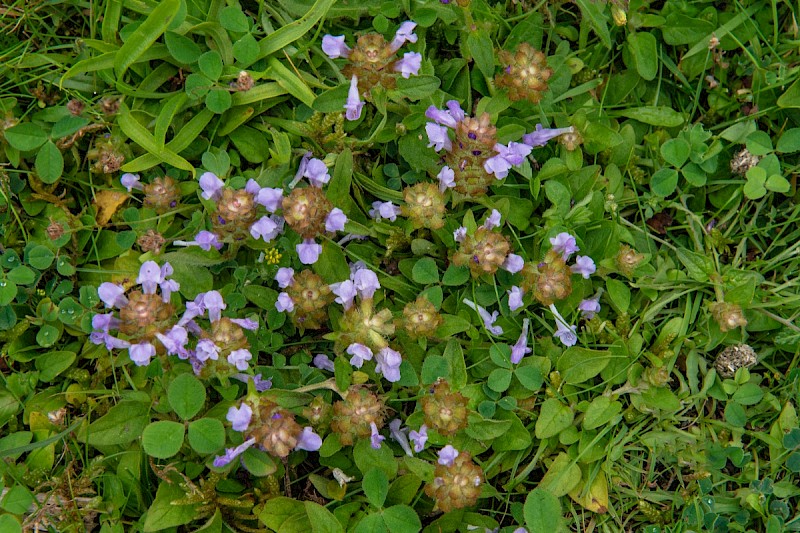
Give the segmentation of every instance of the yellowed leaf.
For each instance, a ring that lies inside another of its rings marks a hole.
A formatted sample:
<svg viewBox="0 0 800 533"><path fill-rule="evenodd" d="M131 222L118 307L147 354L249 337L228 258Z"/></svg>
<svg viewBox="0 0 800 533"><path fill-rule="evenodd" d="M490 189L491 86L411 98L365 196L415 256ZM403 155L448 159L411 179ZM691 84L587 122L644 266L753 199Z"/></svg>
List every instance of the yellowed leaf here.
<svg viewBox="0 0 800 533"><path fill-rule="evenodd" d="M596 513L603 514L607 512L608 508L608 486L606 476L601 470L594 478L586 491L587 480L585 479L569 492L569 496L576 502L588 510Z"/></svg>
<svg viewBox="0 0 800 533"><path fill-rule="evenodd" d="M101 226L105 226L117 210L129 197L127 193L111 190L104 190L98 192L95 196L94 204L97 209L97 214L96 221Z"/></svg>

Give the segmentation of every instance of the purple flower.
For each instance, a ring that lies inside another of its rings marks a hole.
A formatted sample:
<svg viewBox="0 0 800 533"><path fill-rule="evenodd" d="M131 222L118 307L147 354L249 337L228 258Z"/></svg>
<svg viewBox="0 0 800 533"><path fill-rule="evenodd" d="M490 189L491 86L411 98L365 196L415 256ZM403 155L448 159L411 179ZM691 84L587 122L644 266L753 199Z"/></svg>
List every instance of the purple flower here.
<svg viewBox="0 0 800 533"><path fill-rule="evenodd" d="M561 315L556 308L554 304L550 304L549 308L556 318L557 331L552 335L559 339L565 346L569 347L575 345L577 342L577 337L576 332L577 326L573 325L569 325L565 319Z"/></svg>
<svg viewBox="0 0 800 533"><path fill-rule="evenodd" d="M130 348L131 344L127 341L115 337L106 332L96 331L90 334L90 341L97 345L104 344L108 351L112 351L115 349L121 349Z"/></svg>
<svg viewBox="0 0 800 533"><path fill-rule="evenodd" d="M502 266L505 270L511 273L516 273L520 271L524 268L524 260L521 256L511 253L507 257Z"/></svg>
<svg viewBox="0 0 800 533"><path fill-rule="evenodd" d="M97 314L92 317L92 325L93 329L108 333L112 329L118 329L120 324L120 320L114 317L112 313L108 313L104 314Z"/></svg>
<svg viewBox="0 0 800 533"><path fill-rule="evenodd" d="M512 166L517 166L522 164L525 159L532 151L532 147L523 143L510 142L507 146L500 143L495 144L494 150Z"/></svg>
<svg viewBox="0 0 800 533"><path fill-rule="evenodd" d="M138 366L145 366L149 364L152 357L154 357L156 353L155 347L150 342L144 342L130 345L129 352L130 359Z"/></svg>
<svg viewBox="0 0 800 533"><path fill-rule="evenodd" d="M310 265L316 263L322 251L322 247L312 239L304 239L303 242L297 245L296 248L301 264Z"/></svg>
<svg viewBox="0 0 800 533"><path fill-rule="evenodd" d="M294 450L317 451L322 447L322 440L320 436L315 433L311 427L306 426L298 438L298 442Z"/></svg>
<svg viewBox="0 0 800 533"><path fill-rule="evenodd" d="M357 76L353 75L351 81L346 102L344 107L346 111L345 115L347 119L351 121L357 120L361 117L361 112L365 102L360 99L360 95L358 89L358 81Z"/></svg>
<svg viewBox="0 0 800 533"><path fill-rule="evenodd" d="M293 284L294 269L286 267L280 267L275 276L275 280L277 281L280 288L286 288Z"/></svg>
<svg viewBox="0 0 800 533"><path fill-rule="evenodd" d="M268 390L272 387L272 383L271 378L263 379L260 373L253 376L253 381L257 392L262 392Z"/></svg>
<svg viewBox="0 0 800 533"><path fill-rule="evenodd" d="M326 231L331 232L342 231L348 219L342 210L338 208L333 208L326 218L325 223L325 227Z"/></svg>
<svg viewBox="0 0 800 533"><path fill-rule="evenodd" d="M202 230L195 236L195 241L186 244L194 244L198 246L202 249L209 252L212 246L218 250L222 248L222 244L219 240L217 235L210 231Z"/></svg>
<svg viewBox="0 0 800 533"><path fill-rule="evenodd" d="M248 361L252 359L252 355L250 351L246 349L239 349L233 351L228 355L227 360L230 364L236 367L238 371L243 371L247 370L248 366L247 360Z"/></svg>
<svg viewBox="0 0 800 533"><path fill-rule="evenodd" d="M316 367L320 369L329 371L334 373L335 369L334 364L327 355L323 354L317 354L314 358L312 363Z"/></svg>
<svg viewBox="0 0 800 533"><path fill-rule="evenodd" d="M594 262L592 258L588 256L584 256L578 255L576 258L576 264L571 267L572 273L576 273L582 275L584 279L589 279L591 275L596 271L596 267Z"/></svg>
<svg viewBox="0 0 800 533"><path fill-rule="evenodd" d="M121 176L121 183L127 190L130 194L134 188L140 190L144 188L140 181L140 176L137 174L126 173Z"/></svg>
<svg viewBox="0 0 800 533"><path fill-rule="evenodd" d="M439 186L440 192L444 192L447 188L451 188L455 187L454 171L447 166L444 166L437 175L437 179L439 180Z"/></svg>
<svg viewBox="0 0 800 533"><path fill-rule="evenodd" d="M221 468L229 464L240 455L255 444L256 440L255 438L250 438L240 445L233 448L227 448L224 455L215 457L213 461L213 466L216 468Z"/></svg>
<svg viewBox="0 0 800 533"><path fill-rule="evenodd" d="M238 325L244 329L254 331L258 329L258 321L247 318L242 319L231 319L231 322Z"/></svg>
<svg viewBox="0 0 800 533"><path fill-rule="evenodd" d="M165 280L159 285L162 295L162 301L167 304L170 300L171 294L178 291L180 287L180 285L177 281L173 280Z"/></svg>
<svg viewBox="0 0 800 533"><path fill-rule="evenodd" d="M365 361L372 360L373 354L369 347L359 343L353 343L348 346L346 352L352 356L349 362L353 366L360 369Z"/></svg>
<svg viewBox="0 0 800 533"><path fill-rule="evenodd" d="M374 449L380 449L382 441L384 441L385 437L379 434L378 429L374 421L370 423L371 431L371 437L370 435L371 447Z"/></svg>
<svg viewBox="0 0 800 533"><path fill-rule="evenodd" d="M487 310L468 299L464 299L463 302L472 309L477 311L484 323L484 325L489 332L495 335L500 335L504 332L501 326L495 326L494 323L499 315L498 310L490 314Z"/></svg>
<svg viewBox="0 0 800 533"><path fill-rule="evenodd" d="M492 209L491 213L484 223L483 227L489 230L493 229L499 226L501 222L501 214L497 209Z"/></svg>
<svg viewBox="0 0 800 533"><path fill-rule="evenodd" d="M399 381L401 377L399 368L402 362L402 357L400 353L388 347L385 347L375 354L376 366L376 372L382 374L385 379L390 382L395 382Z"/></svg>
<svg viewBox="0 0 800 533"><path fill-rule="evenodd" d="M322 40L322 51L332 59L336 59L342 57L348 57L351 51L351 50L345 43L345 36L343 35L339 36L325 35Z"/></svg>
<svg viewBox="0 0 800 533"><path fill-rule="evenodd" d="M290 296L285 292L281 292L278 296L275 306L278 312L292 312L294 309L294 303Z"/></svg>
<svg viewBox="0 0 800 533"><path fill-rule="evenodd" d="M489 174L494 174L497 180L507 177L509 171L512 166L510 162L500 155L496 155L488 159L484 162L484 169Z"/></svg>
<svg viewBox="0 0 800 533"><path fill-rule="evenodd" d="M389 425L390 431L390 435L401 447L408 456L413 456L410 446L407 434L409 430L408 428L401 429L402 421L398 418L391 420Z"/></svg>
<svg viewBox="0 0 800 533"><path fill-rule="evenodd" d="M461 243L465 239L467 232L467 228L462 226L461 226L454 231L453 235L456 242Z"/></svg>
<svg viewBox="0 0 800 533"><path fill-rule="evenodd" d="M195 358L202 362L209 360L218 360L219 357L220 347L215 344L211 339L202 339L197 342L195 353Z"/></svg>
<svg viewBox="0 0 800 533"><path fill-rule="evenodd" d="M376 274L367 268L362 268L355 271L351 276L351 278L358 293L362 299L372 298L377 289L381 287Z"/></svg>
<svg viewBox="0 0 800 533"><path fill-rule="evenodd" d="M203 306L208 312L210 322L215 322L219 320L221 316L221 311L227 307L220 293L215 290L204 293L202 301L203 302Z"/></svg>
<svg viewBox="0 0 800 533"><path fill-rule="evenodd" d="M255 180L251 178L246 183L245 187L245 191L254 196L256 196L262 187Z"/></svg>
<svg viewBox="0 0 800 533"><path fill-rule="evenodd" d="M171 328L166 334L156 333L156 336L162 344L167 350L168 355L176 355L181 359L188 359L188 352L185 347L188 342L188 332L184 327L177 325Z"/></svg>
<svg viewBox="0 0 800 533"><path fill-rule="evenodd" d="M410 440L414 443L414 450L417 454L424 450L428 437L427 431L428 427L424 424L423 424L418 432L413 430L410 431L409 436Z"/></svg>
<svg viewBox="0 0 800 533"><path fill-rule="evenodd" d="M313 158L308 161L303 174L304 177L308 178L310 183L315 187L320 188L325 184L329 182L330 178L327 167L323 161L317 158Z"/></svg>
<svg viewBox="0 0 800 533"><path fill-rule="evenodd" d="M389 47L392 53L396 52L406 41L413 43L416 43L418 38L413 32L417 25L414 21L404 21L397 31L392 41L390 42Z"/></svg>
<svg viewBox="0 0 800 533"><path fill-rule="evenodd" d="M259 190L255 197L255 202L265 207L269 213L274 213L279 207L280 209L283 196L283 190L278 188L272 188L266 187Z"/></svg>
<svg viewBox="0 0 800 533"><path fill-rule="evenodd" d="M510 311L515 311L524 306L523 301L524 292L517 286L512 286L512 288L507 291L508 295L508 303Z"/></svg>
<svg viewBox="0 0 800 533"><path fill-rule="evenodd" d="M276 223L267 216L264 216L250 226L250 235L255 239L262 238L265 242L269 242L277 236L278 232L278 227Z"/></svg>
<svg viewBox="0 0 800 533"><path fill-rule="evenodd" d="M142 292L145 294L154 294L159 284L165 280L161 269L155 261L146 261L140 268L140 270L136 282L142 285Z"/></svg>
<svg viewBox="0 0 800 533"><path fill-rule="evenodd" d="M530 320L526 317L523 321L522 331L516 343L512 346L510 360L511 364L518 364L526 354L531 353L532 349L527 346L527 340Z"/></svg>
<svg viewBox="0 0 800 533"><path fill-rule="evenodd" d="M446 105L450 114L458 123L464 120L466 116L465 111L461 108L460 103L456 100L447 100Z"/></svg>
<svg viewBox="0 0 800 533"><path fill-rule="evenodd" d="M246 403L242 403L240 407L231 406L227 412L226 419L232 424L232 428L236 431L242 432L246 431L250 423L253 412L250 406Z"/></svg>
<svg viewBox="0 0 800 533"><path fill-rule="evenodd" d="M452 143L449 137L447 128L431 122L427 122L425 127L429 142L428 147L434 147L435 151L437 152L443 149L451 151L452 147Z"/></svg>
<svg viewBox="0 0 800 533"><path fill-rule="evenodd" d="M577 309L581 312L582 316L588 320L590 320L594 317L596 313L600 311L601 307L598 300L599 298L598 296L597 298L585 299L580 302Z"/></svg>
<svg viewBox="0 0 800 533"><path fill-rule="evenodd" d="M454 460L458 457L459 453L453 446L448 444L438 452L438 464L449 467L454 464Z"/></svg>
<svg viewBox="0 0 800 533"><path fill-rule="evenodd" d="M554 129L543 128L542 124L537 124L534 132L527 134L523 136L523 143L532 147L538 147L546 145L549 140L558 136L564 133L570 133L574 131L573 127Z"/></svg>
<svg viewBox="0 0 800 533"><path fill-rule="evenodd" d="M200 194L202 198L208 200L210 199L217 200L221 197L221 192L224 186L224 182L221 180L214 174L210 172L204 172L199 179L199 184L204 193Z"/></svg>
<svg viewBox="0 0 800 533"><path fill-rule="evenodd" d="M206 309L204 303L204 299L205 293L201 293L195 296L194 301L186 303L186 309L181 319L179 320L178 325L184 326L198 316L202 316L205 312Z"/></svg>
<svg viewBox="0 0 800 533"><path fill-rule="evenodd" d="M440 109L432 105L426 109L425 116L439 124L450 128L455 129L459 120L454 117L450 111Z"/></svg>
<svg viewBox="0 0 800 533"><path fill-rule="evenodd" d="M421 67L422 55L416 52L408 52L410 53L405 53L402 59L397 61L394 65L394 70L401 73L402 77L407 79L412 75L417 76Z"/></svg>
<svg viewBox="0 0 800 533"><path fill-rule="evenodd" d="M125 290L121 285L104 281L98 288L98 295L107 308L112 307L120 308L126 306L128 302L127 298L124 296Z"/></svg>
<svg viewBox="0 0 800 533"><path fill-rule="evenodd" d="M400 207L396 206L391 202L384 202L376 201L372 203L372 208L369 212L370 217L371 217L377 221L384 219L394 222L401 211Z"/></svg>
<svg viewBox="0 0 800 533"><path fill-rule="evenodd" d="M337 297L334 302L342 304L345 310L349 309L352 305L357 292L355 285L352 280L346 280L342 282L331 284L330 287L331 290Z"/></svg>
<svg viewBox="0 0 800 533"><path fill-rule="evenodd" d="M576 243L575 237L563 231L554 237L549 239L553 250L561 254L564 261L567 261L572 254L580 250Z"/></svg>

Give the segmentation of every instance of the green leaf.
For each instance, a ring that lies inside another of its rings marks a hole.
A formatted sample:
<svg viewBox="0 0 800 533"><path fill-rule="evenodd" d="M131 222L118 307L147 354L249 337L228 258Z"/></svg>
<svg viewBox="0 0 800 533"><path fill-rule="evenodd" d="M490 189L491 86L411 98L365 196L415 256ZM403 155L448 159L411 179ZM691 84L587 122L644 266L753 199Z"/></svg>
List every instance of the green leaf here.
<svg viewBox="0 0 800 533"><path fill-rule="evenodd" d="M336 0L317 0L310 9L309 8L301 18L283 26L270 34L259 42L259 58L265 57L285 47L308 33L317 21L324 17L335 1Z"/></svg>
<svg viewBox="0 0 800 533"><path fill-rule="evenodd" d="M727 401L724 413L725 420L733 426L735 427L742 428L747 424L747 416L744 407L739 403L735 401Z"/></svg>
<svg viewBox="0 0 800 533"><path fill-rule="evenodd" d="M277 466L274 460L269 454L262 450L251 447L245 451L241 458L242 463L249 473L258 477L264 477L274 474L277 470Z"/></svg>
<svg viewBox="0 0 800 533"><path fill-rule="evenodd" d="M690 145L684 138L672 138L663 143L660 150L662 156L666 162L678 168L682 167L689 157L691 149Z"/></svg>
<svg viewBox="0 0 800 533"><path fill-rule="evenodd" d="M745 383L733 394L732 399L742 405L746 406L758 404L764 396L764 390L754 383Z"/></svg>
<svg viewBox="0 0 800 533"><path fill-rule="evenodd" d="M386 475L388 479L393 479L397 473L398 465L389 447L385 445L378 449L371 448L370 439L360 439L355 444L353 451L353 459L360 471L364 474L373 468L377 468L383 471Z"/></svg>
<svg viewBox="0 0 800 533"><path fill-rule="evenodd" d="M125 134L134 142L158 160L169 164L177 168L191 172L194 178L196 172L193 166L183 158L171 150L166 146L160 145L155 139L153 135L132 116L129 109L123 103L116 118L117 123ZM131 166L126 165L121 168L128 172L133 171Z"/></svg>
<svg viewBox="0 0 800 533"><path fill-rule="evenodd" d="M669 196L675 192L678 182L678 172L673 168L663 168L654 173L651 179L651 189L653 193L663 197Z"/></svg>
<svg viewBox="0 0 800 533"><path fill-rule="evenodd" d="M201 73L207 78L212 81L216 81L221 75L223 71L223 62L220 54L215 49L202 54L198 59L198 63Z"/></svg>
<svg viewBox="0 0 800 533"><path fill-rule="evenodd" d="M190 419L196 415L204 405L206 398L206 393L205 386L196 378L190 374L179 374L170 384L168 388L167 395L170 406L175 412L180 417L184 420Z"/></svg>
<svg viewBox="0 0 800 533"><path fill-rule="evenodd" d="M433 76L421 75L411 77L406 79L401 77L397 79L397 91L410 100L417 101L430 96L434 94L439 87L441 82L438 77Z"/></svg>
<svg viewBox="0 0 800 533"><path fill-rule="evenodd" d="M291 94L302 102L310 107L314 104L316 96L311 90L306 82L298 76L275 57L270 57L268 63L269 65L268 76L276 81L287 93Z"/></svg>
<svg viewBox="0 0 800 533"><path fill-rule="evenodd" d="M456 334L469 330L472 324L467 320L459 316L451 315L442 315L442 324L437 329L435 335L439 338L448 338Z"/></svg>
<svg viewBox="0 0 800 533"><path fill-rule="evenodd" d="M223 28L231 32L240 33L248 32L250 27L248 18L239 6L229 6L222 9L219 13L219 21Z"/></svg>
<svg viewBox="0 0 800 533"><path fill-rule="evenodd" d="M606 287L611 301L618 313L622 314L626 314L630 305L631 295L630 290L626 283L616 279L608 278L606 282Z"/></svg>
<svg viewBox="0 0 800 533"><path fill-rule="evenodd" d="M304 504L296 500L280 496L269 499L265 502L258 518L269 528L277 532L284 533L307 533L311 526Z"/></svg>
<svg viewBox="0 0 800 533"><path fill-rule="evenodd" d="M426 257L417 261L412 268L412 279L417 283L425 285L439 282L438 268L435 262L432 258Z"/></svg>
<svg viewBox="0 0 800 533"><path fill-rule="evenodd" d="M581 477L581 471L579 466L565 453L559 453L551 464L538 486L541 489L546 490L556 496L563 496L575 488L580 483Z"/></svg>
<svg viewBox="0 0 800 533"><path fill-rule="evenodd" d="M372 468L365 473L362 483L362 487L367 498L371 505L377 508L382 507L388 494L389 482L385 472L376 468Z"/></svg>
<svg viewBox="0 0 800 533"><path fill-rule="evenodd" d="M142 435L142 445L145 452L149 455L156 458L163 459L169 458L175 455L179 452L184 440L184 425L180 423L163 419L162 421L153 422L144 428Z"/></svg>
<svg viewBox="0 0 800 533"><path fill-rule="evenodd" d="M785 193L789 192L791 186L789 181L782 176L776 174L768 177L764 185L767 190L774 192Z"/></svg>
<svg viewBox="0 0 800 533"><path fill-rule="evenodd" d="M51 382L59 375L70 367L76 359L76 353L69 351L52 351L39 356L35 360L35 365L39 373L39 379L46 382Z"/></svg>
<svg viewBox="0 0 800 533"><path fill-rule="evenodd" d="M519 366L514 372L514 374L523 386L530 391L537 391L542 385L544 380L541 371L534 366L527 365L525 366Z"/></svg>
<svg viewBox="0 0 800 533"><path fill-rule="evenodd" d="M242 67L246 67L258 60L258 56L259 50L258 43L254 37L249 33L248 33L234 43L233 48L233 53L236 60L240 63Z"/></svg>
<svg viewBox="0 0 800 533"><path fill-rule="evenodd" d="M228 110L232 105L232 96L228 90L220 88L215 88L210 90L206 96L205 103L206 107L215 114L220 114Z"/></svg>
<svg viewBox="0 0 800 533"><path fill-rule="evenodd" d="M577 346L573 346L564 351L557 361L556 366L562 377L565 383L572 384L582 383L600 374L610 361L610 354L606 351L592 350Z"/></svg>
<svg viewBox="0 0 800 533"><path fill-rule="evenodd" d="M589 0L575 0L580 9L584 20L588 20L592 28L603 44L608 49L612 48L611 38L608 26L608 17L605 12L605 5Z"/></svg>
<svg viewBox="0 0 800 533"><path fill-rule="evenodd" d="M776 151L780 153L794 153L800 150L800 128L791 128L783 133L777 142Z"/></svg>
<svg viewBox="0 0 800 533"><path fill-rule="evenodd" d="M143 529L145 533L150 533L187 524L197 517L199 504L181 505L173 503L186 498L185 490L177 483L161 482L158 488L155 499L146 513Z"/></svg>
<svg viewBox="0 0 800 533"><path fill-rule="evenodd" d="M497 392L503 392L507 390L510 385L512 376L512 371L507 369L498 368L495 369L489 374L487 383L489 388Z"/></svg>
<svg viewBox="0 0 800 533"><path fill-rule="evenodd" d="M652 33L646 32L634 32L627 35L627 44L636 70L640 77L648 81L655 79L658 69L658 52L656 40Z"/></svg>
<svg viewBox="0 0 800 533"><path fill-rule="evenodd" d="M194 41L187 37L171 31L167 31L164 36L164 40L170 55L180 63L191 64L198 60L201 54L201 49Z"/></svg>
<svg viewBox="0 0 800 533"><path fill-rule="evenodd" d="M583 425L584 429L589 430L597 428L606 424L619 414L622 409L622 405L619 401L613 400L609 397L605 396L597 396L590 404L584 416Z"/></svg>
<svg viewBox="0 0 800 533"><path fill-rule="evenodd" d="M311 525L311 529L312 533L344 533L344 529L340 522L336 519L335 515L323 506L311 501L306 500L303 503Z"/></svg>
<svg viewBox="0 0 800 533"><path fill-rule="evenodd" d="M422 525L418 514L410 507L406 505L395 505L384 510L383 516L386 526L391 533L415 533L422 530Z"/></svg>
<svg viewBox="0 0 800 533"><path fill-rule="evenodd" d="M22 485L15 484L14 486L9 489L0 502L0 507L4 510L10 513L20 515L27 513L29 509L34 503L34 497L27 488Z"/></svg>
<svg viewBox="0 0 800 533"><path fill-rule="evenodd" d="M768 154L773 151L771 136L765 131L757 130L747 136L745 145L752 155L761 156Z"/></svg>
<svg viewBox="0 0 800 533"><path fill-rule="evenodd" d="M2 279L0 282L0 307L6 306L12 302L16 296L17 292L17 288L16 284L12 281L7 279Z"/></svg>
<svg viewBox="0 0 800 533"><path fill-rule="evenodd" d="M215 453L221 449L225 444L225 430L222 422L216 419L206 418L202 418L191 422L188 426L188 441L193 450L201 454L210 454Z"/></svg>
<svg viewBox="0 0 800 533"><path fill-rule="evenodd" d="M5 514L0 516L0 531L7 533L22 533L22 527L17 518L9 514Z"/></svg>
<svg viewBox="0 0 800 533"><path fill-rule="evenodd" d="M140 437L143 430L149 421L149 405L143 402L131 401L123 401L110 409L104 416L93 422L85 429L78 433L78 440L96 446L122 445L127 444Z"/></svg>
<svg viewBox="0 0 800 533"><path fill-rule="evenodd" d="M42 245L37 245L26 252L26 262L33 267L39 270L44 270L50 267L55 258L55 254L48 248Z"/></svg>
<svg viewBox="0 0 800 533"><path fill-rule="evenodd" d="M26 266L17 266L7 273L7 279L12 282L18 285L27 285L31 284L36 280L37 276L35 271Z"/></svg>
<svg viewBox="0 0 800 533"><path fill-rule="evenodd" d="M494 46L487 32L483 30L478 30L470 33L467 38L466 43L467 49L475 64L481 72L486 78L492 78L494 75L495 64L494 63Z"/></svg>
<svg viewBox="0 0 800 533"><path fill-rule="evenodd" d="M74 134L83 127L90 123L87 118L71 116L71 115L61 119L53 125L50 135L53 139L59 139Z"/></svg>
<svg viewBox="0 0 800 533"><path fill-rule="evenodd" d="M558 531L561 527L563 521L561 513L561 506L557 497L542 489L538 488L533 490L527 495L523 509L525 524L529 533L546 533Z"/></svg>
<svg viewBox="0 0 800 533"><path fill-rule="evenodd" d="M571 425L575 415L569 406L564 405L558 400L554 398L549 398L543 403L537 420L535 426L535 434L538 439L545 439L557 435L562 431Z"/></svg>
<svg viewBox="0 0 800 533"><path fill-rule="evenodd" d="M459 390L466 385L468 377L466 365L462 348L460 343L457 339L451 338L448 341L444 351L443 356L447 361L450 368L450 384L453 390Z"/></svg>
<svg viewBox="0 0 800 533"><path fill-rule="evenodd" d="M40 147L46 142L48 137L46 132L38 125L30 122L25 122L9 128L4 131L4 137L10 146L22 152L34 150Z"/></svg>
<svg viewBox="0 0 800 533"><path fill-rule="evenodd" d="M143 55L167 29L181 7L181 0L161 0L151 12L143 23L139 25L133 33L116 53L114 57L114 70L117 80L121 80L127 69Z"/></svg>
<svg viewBox="0 0 800 533"><path fill-rule="evenodd" d="M676 127L685 123L686 119L685 115L671 108L664 106L645 106L629 109L625 109L619 112L621 115L650 125L662 127Z"/></svg>
<svg viewBox="0 0 800 533"><path fill-rule="evenodd" d="M422 384L430 384L435 382L439 378L446 378L449 376L450 370L447 360L443 356L435 355L428 355L425 359L422 366L421 374Z"/></svg>
<svg viewBox="0 0 800 533"><path fill-rule="evenodd" d="M465 284L470 278L470 272L468 267L464 266L457 266L450 263L442 278L442 284L449 286L459 286Z"/></svg>

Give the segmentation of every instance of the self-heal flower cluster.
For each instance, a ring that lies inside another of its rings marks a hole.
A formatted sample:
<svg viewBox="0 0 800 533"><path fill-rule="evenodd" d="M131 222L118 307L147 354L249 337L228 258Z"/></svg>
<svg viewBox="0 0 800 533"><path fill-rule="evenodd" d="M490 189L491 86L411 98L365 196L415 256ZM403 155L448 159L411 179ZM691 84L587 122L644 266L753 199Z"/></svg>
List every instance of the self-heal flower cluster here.
<svg viewBox="0 0 800 533"><path fill-rule="evenodd" d="M171 294L179 290L179 284L174 280L169 279L173 272L172 266L168 262L161 266L153 261L146 261L140 268L136 281L140 285L140 289L127 292L123 286L110 282L104 282L98 288L98 294L107 309L118 309L118 317L112 312L95 315L92 319L93 330L89 339L96 344L104 344L109 351L116 349L127 349L131 360L138 366L146 366L157 353L153 341L166 333L171 335L172 317L175 309L171 303ZM111 330L119 330L119 336L112 335ZM181 336L180 331L174 335Z"/></svg>
<svg viewBox="0 0 800 533"><path fill-rule="evenodd" d="M416 24L410 20L402 23L391 42L387 42L381 34L369 33L360 37L353 49L345 43L345 36L324 35L322 42L322 51L332 59L346 58L348 62L343 71L350 81L350 86L344 107L346 119L352 121L359 119L365 102L361 99L361 94L370 94L373 87L380 85L388 89L394 88L397 74L405 78L418 75L422 62L422 55L416 52L406 52L400 59L396 59L396 53L407 42L416 43L418 38L414 31Z"/></svg>

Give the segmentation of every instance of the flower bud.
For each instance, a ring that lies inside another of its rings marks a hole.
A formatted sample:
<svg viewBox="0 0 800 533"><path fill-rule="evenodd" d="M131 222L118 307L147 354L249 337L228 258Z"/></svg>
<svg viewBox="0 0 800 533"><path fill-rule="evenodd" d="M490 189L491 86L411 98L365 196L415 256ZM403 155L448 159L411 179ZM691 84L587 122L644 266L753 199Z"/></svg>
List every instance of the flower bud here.
<svg viewBox="0 0 800 533"><path fill-rule="evenodd" d="M458 266L469 266L472 276L476 278L483 274L494 274L505 261L510 250L510 245L505 237L501 234L481 226L471 235L467 234L461 242L458 250L453 254L452 263Z"/></svg>
<svg viewBox="0 0 800 533"><path fill-rule="evenodd" d="M716 302L709 307L712 315L719 325L721 332L727 332L737 328L746 326L748 322L744 316L742 309L739 305L725 302Z"/></svg>
<svg viewBox="0 0 800 533"><path fill-rule="evenodd" d="M168 326L167 322L173 317L174 309L170 303L165 303L160 295L154 294L145 294L137 290L127 294L128 303L120 309L120 331L131 338L132 343L152 340L157 332L165 331Z"/></svg>
<svg viewBox="0 0 800 533"><path fill-rule="evenodd" d="M310 270L306 269L294 275L294 282L284 289L294 303L294 308L290 315L294 324L300 329L320 329L327 318L326 308L333 302L335 298L327 284L316 274Z"/></svg>
<svg viewBox="0 0 800 533"><path fill-rule="evenodd" d="M620 272L629 277L631 276L634 271L645 258L643 254L638 253L629 246L627 245L622 245L616 257L616 265Z"/></svg>
<svg viewBox="0 0 800 533"><path fill-rule="evenodd" d="M321 234L325 234L325 221L333 206L320 187L313 187L296 188L287 196L282 199L283 214L287 224L305 239L312 239Z"/></svg>
<svg viewBox="0 0 800 533"><path fill-rule="evenodd" d="M293 414L279 407L271 402L262 402L259 408L259 422L249 434L250 438L255 438L257 443L269 453L274 456L284 458L297 446L299 437L303 429L295 420Z"/></svg>
<svg viewBox="0 0 800 533"><path fill-rule="evenodd" d="M221 196L217 203L217 213L212 219L214 233L221 236L232 236L236 238L243 238L249 235L250 226L254 223L257 217L257 206L252 194L243 189L237 190L226 188L221 190Z"/></svg>
<svg viewBox="0 0 800 533"><path fill-rule="evenodd" d="M508 89L508 94L511 101L527 100L533 103L538 103L541 99L548 86L547 82L554 72L547 66L546 57L542 52L535 49L527 43L521 43L514 54L504 50L500 51L498 55L501 65L504 67L502 73L495 77L495 82L498 87L504 87Z"/></svg>
<svg viewBox="0 0 800 533"><path fill-rule="evenodd" d="M402 215L410 219L414 227L418 229L423 227L436 230L444 227L444 221L443 217L446 211L443 194L439 190L437 186L431 183L419 183L413 186L405 188L403 193L405 204L402 208Z"/></svg>
<svg viewBox="0 0 800 533"><path fill-rule="evenodd" d="M571 270L563 259L561 254L551 249L546 255L544 261L538 265L526 264L522 271L523 280L520 287L527 293L532 293L535 299L546 306L569 296L572 291Z"/></svg>
<svg viewBox="0 0 800 533"><path fill-rule="evenodd" d="M339 435L341 443L345 445L352 445L356 439L369 438L372 432L370 424L374 423L378 429L384 427L385 417L385 407L382 400L376 395L365 388L357 386L351 386L345 394L342 400L334 403L333 410L333 419L331 423L331 430Z"/></svg>
<svg viewBox="0 0 800 533"><path fill-rule="evenodd" d="M431 338L435 336L435 332L443 320L432 303L425 296L420 296L413 302L406 304L403 310L403 327L412 339L420 338Z"/></svg>
<svg viewBox="0 0 800 533"><path fill-rule="evenodd" d="M435 500L437 506L441 511L445 512L470 506L475 504L481 492L481 486L484 480L484 474L481 468L473 462L469 453L461 451L450 466L439 464L435 468L433 481L427 484L424 490L427 495Z"/></svg>
<svg viewBox="0 0 800 533"><path fill-rule="evenodd" d="M494 148L497 143L496 129L491 123L491 116L487 113L483 113L479 118L466 117L455 125L455 140L451 151L444 153L445 164L454 171L455 191L470 197L478 197L485 194L488 188L496 179L493 175L488 173L484 167L485 162L490 158L496 155Z"/></svg>
<svg viewBox="0 0 800 533"><path fill-rule="evenodd" d="M468 399L458 392L451 392L449 384L444 379L440 379L430 387L430 393L422 398L421 403L424 415L424 421L427 426L436 430L441 434L445 436L453 435L467 426L468 404Z"/></svg>
<svg viewBox="0 0 800 533"><path fill-rule="evenodd" d="M145 197L143 201L143 206L153 208L157 213L162 214L171 209L175 208L180 197L180 192L174 179L168 176L154 178L152 183L143 186Z"/></svg>

